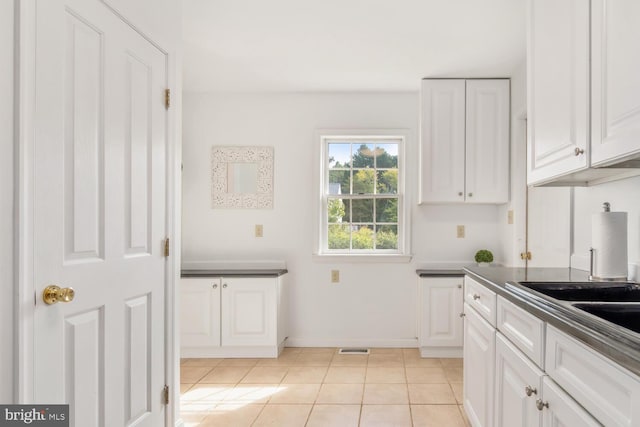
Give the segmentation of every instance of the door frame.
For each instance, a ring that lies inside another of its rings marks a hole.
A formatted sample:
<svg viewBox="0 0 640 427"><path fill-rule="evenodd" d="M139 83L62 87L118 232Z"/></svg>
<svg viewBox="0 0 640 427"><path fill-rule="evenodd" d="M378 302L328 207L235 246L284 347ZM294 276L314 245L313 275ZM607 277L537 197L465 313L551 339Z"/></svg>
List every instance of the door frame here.
<svg viewBox="0 0 640 427"><path fill-rule="evenodd" d="M16 51L15 70L15 98L14 102L15 120L16 209L15 222L16 238L15 247L16 291L14 295L15 314L14 341L14 399L16 403L33 403L34 391L33 385L34 359L33 349L35 302L37 295L36 285L33 280L34 216L34 155L35 89L35 60L36 0L15 0ZM165 265L165 379L170 388L169 402L165 411L165 422L167 426L177 424L179 405L179 364L178 315L175 303L178 299L180 266L181 178L181 79L179 65L182 56L177 42L169 49L165 49L102 0L104 5L166 56L167 88L171 89L171 106L166 112L166 134L167 142L166 165L166 233L171 242L170 254Z"/></svg>

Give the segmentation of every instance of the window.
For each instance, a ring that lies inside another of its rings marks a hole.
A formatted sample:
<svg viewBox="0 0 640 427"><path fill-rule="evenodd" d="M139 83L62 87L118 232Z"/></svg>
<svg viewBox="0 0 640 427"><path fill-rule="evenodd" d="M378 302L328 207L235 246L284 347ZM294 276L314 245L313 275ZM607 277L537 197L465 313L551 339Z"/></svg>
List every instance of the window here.
<svg viewBox="0 0 640 427"><path fill-rule="evenodd" d="M402 182L403 178L402 155L405 137L394 135L349 135L347 136L321 136L322 148L322 206L320 234L321 252L325 254L404 254L403 205Z"/></svg>

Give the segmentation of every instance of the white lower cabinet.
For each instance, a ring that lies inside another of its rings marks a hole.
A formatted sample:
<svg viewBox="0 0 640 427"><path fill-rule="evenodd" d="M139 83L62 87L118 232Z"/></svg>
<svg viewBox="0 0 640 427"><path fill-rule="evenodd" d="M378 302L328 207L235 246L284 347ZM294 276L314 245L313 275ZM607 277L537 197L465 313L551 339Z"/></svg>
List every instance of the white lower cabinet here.
<svg viewBox="0 0 640 427"><path fill-rule="evenodd" d="M220 294L221 278L190 278L181 280L180 299L181 318L180 328L181 346L185 348L196 347L220 347Z"/></svg>
<svg viewBox="0 0 640 427"><path fill-rule="evenodd" d="M576 426L585 427L599 427L603 425L598 422L582 407L548 377L546 375L542 380L542 397L536 400L536 404L542 414L542 427L559 427L563 426L570 427Z"/></svg>
<svg viewBox="0 0 640 427"><path fill-rule="evenodd" d="M221 345L268 345L275 342L277 318L276 302L277 290L274 286L270 286L265 283L265 279L257 278L236 278L232 279L222 278L221 314Z"/></svg>
<svg viewBox="0 0 640 427"><path fill-rule="evenodd" d="M461 316L463 308L463 277L420 277L419 282L420 306L419 311L419 344L422 357L461 357L463 341L463 321Z"/></svg>
<svg viewBox="0 0 640 427"><path fill-rule="evenodd" d="M539 427L542 413L536 408L536 399L540 396L542 388L542 379L545 374L501 334L497 332L496 343L495 410L495 427Z"/></svg>
<svg viewBox="0 0 640 427"><path fill-rule="evenodd" d="M285 323L285 298L282 276L278 277L262 277L182 278L181 283L181 357L277 357L283 347L286 336Z"/></svg>
<svg viewBox="0 0 640 427"><path fill-rule="evenodd" d="M470 422L474 427L493 427L495 360L495 340L496 335L494 327L485 320L469 305L464 303L464 355L463 378L463 402L465 411Z"/></svg>

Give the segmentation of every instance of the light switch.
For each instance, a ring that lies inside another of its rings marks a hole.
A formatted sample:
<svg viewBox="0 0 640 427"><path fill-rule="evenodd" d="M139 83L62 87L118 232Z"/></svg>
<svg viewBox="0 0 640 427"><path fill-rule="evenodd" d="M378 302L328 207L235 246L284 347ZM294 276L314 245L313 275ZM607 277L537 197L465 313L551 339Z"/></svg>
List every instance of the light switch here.
<svg viewBox="0 0 640 427"><path fill-rule="evenodd" d="M255 227L255 237L263 237L263 225L261 224L256 224Z"/></svg>
<svg viewBox="0 0 640 427"><path fill-rule="evenodd" d="M457 228L457 238L464 238L465 236L465 226L463 225L458 225Z"/></svg>

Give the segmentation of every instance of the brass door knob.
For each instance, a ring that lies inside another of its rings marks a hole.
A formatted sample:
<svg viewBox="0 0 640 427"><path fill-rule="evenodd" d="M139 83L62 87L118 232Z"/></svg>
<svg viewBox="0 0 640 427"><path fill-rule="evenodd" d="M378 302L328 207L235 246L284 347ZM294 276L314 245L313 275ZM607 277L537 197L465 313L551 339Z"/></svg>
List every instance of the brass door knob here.
<svg viewBox="0 0 640 427"><path fill-rule="evenodd" d="M50 285L44 289L42 297L44 302L48 305L54 304L58 302L69 302L73 301L75 294L74 288L61 288L55 285Z"/></svg>

